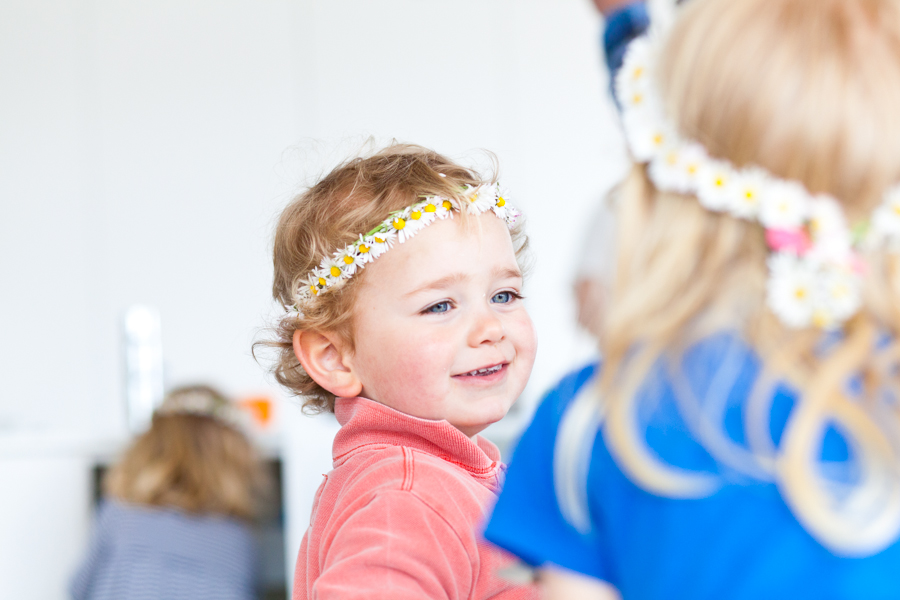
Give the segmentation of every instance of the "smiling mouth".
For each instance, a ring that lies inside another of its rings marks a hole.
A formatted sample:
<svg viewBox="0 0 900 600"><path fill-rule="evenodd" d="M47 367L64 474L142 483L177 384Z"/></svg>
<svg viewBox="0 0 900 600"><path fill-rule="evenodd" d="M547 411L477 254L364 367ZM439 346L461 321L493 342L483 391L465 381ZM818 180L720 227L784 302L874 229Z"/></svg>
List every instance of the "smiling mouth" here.
<svg viewBox="0 0 900 600"><path fill-rule="evenodd" d="M479 369L457 375L457 377L481 377L488 376L495 373L499 372L505 365L505 363L501 363L493 366Z"/></svg>

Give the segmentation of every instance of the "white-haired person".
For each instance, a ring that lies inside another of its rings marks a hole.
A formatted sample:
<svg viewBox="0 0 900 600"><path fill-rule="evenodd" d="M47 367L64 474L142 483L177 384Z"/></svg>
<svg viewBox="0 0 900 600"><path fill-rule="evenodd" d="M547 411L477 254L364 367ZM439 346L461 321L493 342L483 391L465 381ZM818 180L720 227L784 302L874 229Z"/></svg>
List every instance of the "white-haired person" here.
<svg viewBox="0 0 900 600"><path fill-rule="evenodd" d="M897 0L691 0L678 9L671 28L657 27L631 45L615 84L634 167L613 197L616 214L614 274L591 326L600 343L602 362L568 376L546 398L516 448L505 484L485 536L539 568L547 598L829 598L900 598L900 424L898 378L900 358L900 12Z"/></svg>

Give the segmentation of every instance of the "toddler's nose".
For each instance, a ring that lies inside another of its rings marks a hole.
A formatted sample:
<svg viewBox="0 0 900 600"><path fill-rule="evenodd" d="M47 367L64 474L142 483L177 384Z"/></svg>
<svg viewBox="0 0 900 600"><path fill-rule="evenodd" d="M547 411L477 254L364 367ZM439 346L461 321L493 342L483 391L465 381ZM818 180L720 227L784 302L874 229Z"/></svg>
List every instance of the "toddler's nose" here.
<svg viewBox="0 0 900 600"><path fill-rule="evenodd" d="M482 345L492 345L497 343L504 339L505 333L503 325L497 314L493 311L486 307L478 312L474 319L469 336L469 346L476 347Z"/></svg>

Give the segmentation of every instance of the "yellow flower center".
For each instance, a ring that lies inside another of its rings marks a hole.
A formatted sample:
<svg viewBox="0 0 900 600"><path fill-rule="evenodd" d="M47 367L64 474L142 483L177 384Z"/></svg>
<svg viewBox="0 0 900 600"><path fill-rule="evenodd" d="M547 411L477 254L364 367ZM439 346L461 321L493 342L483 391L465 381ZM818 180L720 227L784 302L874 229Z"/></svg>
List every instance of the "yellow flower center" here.
<svg viewBox="0 0 900 600"><path fill-rule="evenodd" d="M804 300L807 295L807 291L806 289L802 287L798 287L797 289L796 287L794 294L797 300Z"/></svg>
<svg viewBox="0 0 900 600"><path fill-rule="evenodd" d="M321 287L325 287L327 283L326 279L319 277L318 280L318 286Z"/></svg>
<svg viewBox="0 0 900 600"><path fill-rule="evenodd" d="M829 320L826 313L818 309L814 314L812 319L815 326L822 328L829 324Z"/></svg>
<svg viewBox="0 0 900 600"><path fill-rule="evenodd" d="M638 105L642 103L643 101L643 95L639 93L635 93L632 98L632 102L634 105Z"/></svg>
<svg viewBox="0 0 900 600"><path fill-rule="evenodd" d="M687 166L687 170L690 175L695 175L697 172L699 168L697 164L692 163Z"/></svg>
<svg viewBox="0 0 900 600"><path fill-rule="evenodd" d="M344 263L348 265L352 264L354 262L354 258L353 257L349 255L345 255L343 258Z"/></svg>
<svg viewBox="0 0 900 600"><path fill-rule="evenodd" d="M423 208L424 212L432 213L436 212L436 207L432 204L428 204Z"/></svg>
<svg viewBox="0 0 900 600"><path fill-rule="evenodd" d="M900 215L900 204L895 204L893 207L893 212L894 210L895 214Z"/></svg>
<svg viewBox="0 0 900 600"><path fill-rule="evenodd" d="M471 203L477 202L476 201L478 197L478 194L474 194L468 198Z"/></svg>
<svg viewBox="0 0 900 600"><path fill-rule="evenodd" d="M318 289L316 286L312 285L311 287L310 285L311 291L314 295L316 295L318 294Z"/></svg>
<svg viewBox="0 0 900 600"><path fill-rule="evenodd" d="M452 209L452 203L448 200L444 200L442 203L442 207L448 211Z"/></svg>
<svg viewBox="0 0 900 600"><path fill-rule="evenodd" d="M632 75L633 79L638 79L643 75L644 69L642 66L637 66L634 70Z"/></svg>
<svg viewBox="0 0 900 600"><path fill-rule="evenodd" d="M664 136L660 133L658 133L653 136L653 143L658 146L662 145L662 144L664 140Z"/></svg>
<svg viewBox="0 0 900 600"><path fill-rule="evenodd" d="M714 182L716 187L723 187L725 184L725 178L721 176L717 177L716 177Z"/></svg>
<svg viewBox="0 0 900 600"><path fill-rule="evenodd" d="M377 237L374 238L374 239L376 243L382 244L385 243L385 239Z"/></svg>
<svg viewBox="0 0 900 600"><path fill-rule="evenodd" d="M393 227L397 230L402 230L405 226L405 220L401 218L396 218L393 222Z"/></svg>
<svg viewBox="0 0 900 600"><path fill-rule="evenodd" d="M341 275L341 271L339 267L335 266L331 266L330 268L330 272L331 276L336 278L340 276Z"/></svg>
<svg viewBox="0 0 900 600"><path fill-rule="evenodd" d="M500 197L499 197L496 204L498 207L502 207L505 206L506 202L504 198Z"/></svg>
<svg viewBox="0 0 900 600"><path fill-rule="evenodd" d="M412 211L410 215L410 217L414 220L419 220L422 215L422 211Z"/></svg>
<svg viewBox="0 0 900 600"><path fill-rule="evenodd" d="M369 252L369 247L363 244L360 244L359 248L359 252L364 254Z"/></svg>

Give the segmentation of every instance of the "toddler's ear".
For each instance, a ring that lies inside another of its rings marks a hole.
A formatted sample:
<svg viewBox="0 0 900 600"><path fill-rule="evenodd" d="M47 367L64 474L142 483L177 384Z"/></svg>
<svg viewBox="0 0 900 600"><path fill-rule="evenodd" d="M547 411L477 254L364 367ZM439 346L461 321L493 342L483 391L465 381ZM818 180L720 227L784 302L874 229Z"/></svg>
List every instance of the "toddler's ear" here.
<svg viewBox="0 0 900 600"><path fill-rule="evenodd" d="M336 396L341 397L356 397L362 392L362 384L353 372L346 360L346 344L336 335L330 332L322 333L311 331L296 330L293 335L293 350L300 363L312 379L322 387Z"/></svg>

